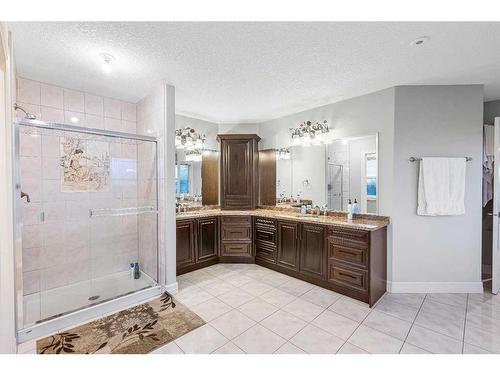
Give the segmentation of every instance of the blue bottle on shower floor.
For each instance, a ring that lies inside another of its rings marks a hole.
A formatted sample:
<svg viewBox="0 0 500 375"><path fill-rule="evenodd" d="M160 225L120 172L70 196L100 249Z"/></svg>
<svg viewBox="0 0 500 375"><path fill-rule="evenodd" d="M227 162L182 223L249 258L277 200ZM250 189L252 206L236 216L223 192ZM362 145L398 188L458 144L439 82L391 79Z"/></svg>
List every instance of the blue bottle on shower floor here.
<svg viewBox="0 0 500 375"><path fill-rule="evenodd" d="M138 262L135 262L134 265L134 279L139 279L140 277L140 271Z"/></svg>

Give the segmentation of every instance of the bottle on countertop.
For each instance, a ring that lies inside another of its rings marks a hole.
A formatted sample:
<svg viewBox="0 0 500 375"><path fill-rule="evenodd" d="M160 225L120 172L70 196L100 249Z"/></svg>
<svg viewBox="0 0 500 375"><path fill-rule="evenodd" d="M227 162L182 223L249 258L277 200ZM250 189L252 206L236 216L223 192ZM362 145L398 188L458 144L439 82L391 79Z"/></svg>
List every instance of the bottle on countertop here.
<svg viewBox="0 0 500 375"><path fill-rule="evenodd" d="M140 271L138 262L135 262L134 265L134 279L139 279L140 277Z"/></svg>
<svg viewBox="0 0 500 375"><path fill-rule="evenodd" d="M347 213L347 217L348 221L351 221L353 216L352 208L352 204L351 199L348 200Z"/></svg>
<svg viewBox="0 0 500 375"><path fill-rule="evenodd" d="M352 209L352 213L355 214L359 214L360 212L360 208L358 203L356 199L354 199L354 201Z"/></svg>
<svg viewBox="0 0 500 375"><path fill-rule="evenodd" d="M301 214L303 215L307 214L307 210L306 205L302 205L300 211Z"/></svg>

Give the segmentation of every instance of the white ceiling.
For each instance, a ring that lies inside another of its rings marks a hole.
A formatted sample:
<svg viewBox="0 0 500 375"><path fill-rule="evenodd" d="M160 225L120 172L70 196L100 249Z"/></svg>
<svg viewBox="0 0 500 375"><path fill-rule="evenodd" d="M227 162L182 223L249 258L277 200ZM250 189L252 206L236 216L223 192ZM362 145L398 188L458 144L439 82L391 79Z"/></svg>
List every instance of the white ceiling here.
<svg viewBox="0 0 500 375"><path fill-rule="evenodd" d="M85 23L28 22L10 24L14 39L18 72L20 76L131 101L138 101L162 80L176 86L177 113L223 123L244 123L259 122L328 103L364 94L396 85L413 84L485 84L485 100L500 99L500 23L352 23L286 22L236 23L202 22L180 23L167 22ZM101 71L100 52L108 52L116 57L113 74L106 76ZM430 36L431 40L421 47L410 47L411 40L424 35Z"/></svg>

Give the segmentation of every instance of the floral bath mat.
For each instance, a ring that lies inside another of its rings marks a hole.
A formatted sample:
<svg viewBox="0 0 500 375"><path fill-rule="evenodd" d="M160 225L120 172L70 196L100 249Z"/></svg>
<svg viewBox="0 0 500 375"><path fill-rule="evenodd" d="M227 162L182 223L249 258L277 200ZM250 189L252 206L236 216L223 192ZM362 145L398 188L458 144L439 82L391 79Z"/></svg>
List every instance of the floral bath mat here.
<svg viewBox="0 0 500 375"><path fill-rule="evenodd" d="M205 324L203 320L186 307L174 300L170 294L164 293L161 297L144 304L133 307L60 333L55 334L37 341L37 354L144 354L154 350Z"/></svg>

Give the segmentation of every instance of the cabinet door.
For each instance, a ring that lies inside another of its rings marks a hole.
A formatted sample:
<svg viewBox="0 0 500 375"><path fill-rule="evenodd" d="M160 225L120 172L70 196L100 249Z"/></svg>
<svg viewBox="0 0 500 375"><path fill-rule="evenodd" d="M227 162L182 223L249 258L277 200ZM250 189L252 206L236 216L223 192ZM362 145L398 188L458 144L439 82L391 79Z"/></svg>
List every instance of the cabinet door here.
<svg viewBox="0 0 500 375"><path fill-rule="evenodd" d="M298 250L299 236L299 223L291 222L284 222L278 221L278 249L277 264L294 270L298 270L299 261L298 257L299 253Z"/></svg>
<svg viewBox="0 0 500 375"><path fill-rule="evenodd" d="M259 157L257 146L260 139L256 134L219 134L216 139L221 143L220 164L220 205L222 209L235 210L255 209L258 202L258 163Z"/></svg>
<svg viewBox="0 0 500 375"><path fill-rule="evenodd" d="M322 279L325 278L325 266L326 262L325 245L325 239L326 233L325 228L321 226L301 223L300 248L300 272L306 275Z"/></svg>
<svg viewBox="0 0 500 375"><path fill-rule="evenodd" d="M195 226L195 220L184 220L180 221L178 220L176 224L176 241L177 271L185 267L190 266L195 264L196 241Z"/></svg>
<svg viewBox="0 0 500 375"><path fill-rule="evenodd" d="M253 152L251 147L252 145L249 140L225 140L222 145L223 165L222 164L223 201L227 207L244 208L252 207L252 196L253 192L252 179L252 158Z"/></svg>
<svg viewBox="0 0 500 375"><path fill-rule="evenodd" d="M215 216L210 218L206 218L198 219L198 244L196 256L196 262L200 261L207 260L218 257L218 220Z"/></svg>

